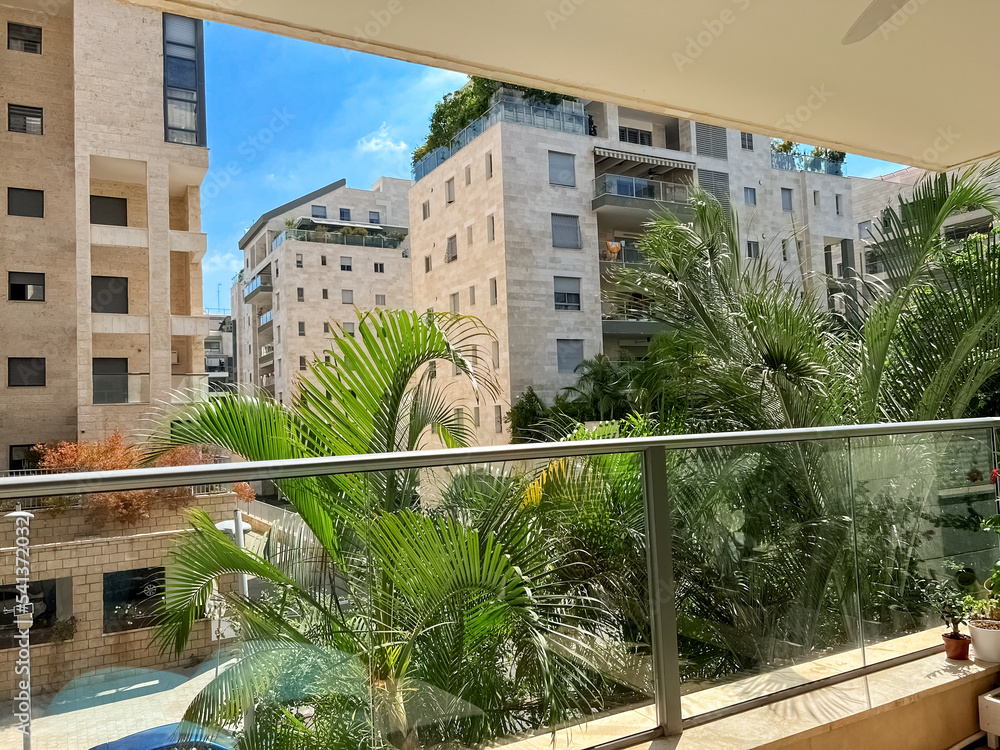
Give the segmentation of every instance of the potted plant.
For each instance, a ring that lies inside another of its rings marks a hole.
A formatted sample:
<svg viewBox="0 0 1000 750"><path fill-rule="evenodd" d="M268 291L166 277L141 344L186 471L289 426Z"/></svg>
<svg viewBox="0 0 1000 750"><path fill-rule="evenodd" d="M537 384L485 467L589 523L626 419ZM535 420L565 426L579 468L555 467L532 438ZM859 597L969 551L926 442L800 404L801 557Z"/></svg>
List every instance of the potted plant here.
<svg viewBox="0 0 1000 750"><path fill-rule="evenodd" d="M969 656L970 636L959 632L959 626L966 623L964 602L958 589L948 583L935 580L929 582L927 593L928 601L937 611L941 619L950 629L941 634L944 642L947 658L958 660L967 660Z"/></svg>
<svg viewBox="0 0 1000 750"><path fill-rule="evenodd" d="M976 659L992 662L1000 662L1000 600L990 596L986 598L975 598L968 595L965 600L965 608L974 652Z"/></svg>

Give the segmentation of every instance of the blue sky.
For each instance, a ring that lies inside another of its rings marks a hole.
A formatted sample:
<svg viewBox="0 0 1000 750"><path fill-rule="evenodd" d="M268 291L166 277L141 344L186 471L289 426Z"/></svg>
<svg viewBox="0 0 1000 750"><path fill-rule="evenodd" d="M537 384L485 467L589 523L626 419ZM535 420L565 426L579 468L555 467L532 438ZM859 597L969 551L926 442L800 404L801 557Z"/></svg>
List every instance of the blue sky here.
<svg viewBox="0 0 1000 750"><path fill-rule="evenodd" d="M351 187L368 188L379 176L410 177L410 152L425 138L432 108L443 95L462 86L465 75L215 23L205 23L207 119L211 166L202 186L203 230L208 236L208 250L203 265L205 307L229 307L231 278L243 265L237 242L248 227L265 211L343 177ZM899 166L862 157L849 156L844 169L848 174L868 177L891 171Z"/></svg>

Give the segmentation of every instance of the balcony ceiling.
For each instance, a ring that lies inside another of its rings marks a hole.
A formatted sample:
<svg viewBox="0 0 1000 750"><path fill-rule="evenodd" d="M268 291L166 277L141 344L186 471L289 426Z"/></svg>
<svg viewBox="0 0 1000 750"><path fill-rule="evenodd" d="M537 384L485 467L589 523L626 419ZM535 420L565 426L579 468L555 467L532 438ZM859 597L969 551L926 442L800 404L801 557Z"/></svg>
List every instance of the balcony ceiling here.
<svg viewBox="0 0 1000 750"><path fill-rule="evenodd" d="M1000 153L1000 100L988 94L998 76L994 57L995 31L1000 25L1000 4L989 0L953 0L949 2L878 0L897 15L855 45L841 43L871 0L631 0L507 0L500 4L462 0L297 0L139 0L139 4L416 62L748 130L938 170Z"/></svg>

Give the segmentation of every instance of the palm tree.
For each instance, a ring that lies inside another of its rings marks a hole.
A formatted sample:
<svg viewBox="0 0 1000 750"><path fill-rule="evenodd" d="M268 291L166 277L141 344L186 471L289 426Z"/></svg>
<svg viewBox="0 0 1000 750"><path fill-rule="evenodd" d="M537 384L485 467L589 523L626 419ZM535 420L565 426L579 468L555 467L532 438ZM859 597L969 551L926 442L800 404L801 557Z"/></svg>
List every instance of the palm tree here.
<svg viewBox="0 0 1000 750"><path fill-rule="evenodd" d="M585 360L577 366L578 379L575 385L565 389L566 393L575 397L572 402L579 405L590 414L600 420L624 418L631 410L626 389L628 385L625 365L600 352L594 358Z"/></svg>
<svg viewBox="0 0 1000 750"><path fill-rule="evenodd" d="M236 725L249 708L256 718L239 734L240 747L353 748L361 746L417 749L427 737L474 742L588 714L602 703L602 680L588 664L590 617L605 607L582 589L571 573L568 553L523 506L520 479L463 485L450 493L463 501L449 511L421 506L419 474L401 471L279 480L277 484L301 518L271 532L266 556L237 548L202 511L191 513L193 529L178 545L167 569L164 610L156 635L162 647L181 652L210 599L218 600L239 626L240 648L234 664L209 684L189 706L185 719L210 729ZM438 359L455 364L477 393L496 395L498 387L475 341L491 334L475 318L378 311L361 315L356 338L342 332L333 338L327 361L314 361L291 408L258 396L235 394L183 406L166 416L148 438L151 456L184 444L216 444L252 461L418 449L431 431L446 445L466 445L471 435L468 425L455 415L442 380L428 376L426 365ZM254 577L266 594L246 599L219 582L236 572Z"/></svg>

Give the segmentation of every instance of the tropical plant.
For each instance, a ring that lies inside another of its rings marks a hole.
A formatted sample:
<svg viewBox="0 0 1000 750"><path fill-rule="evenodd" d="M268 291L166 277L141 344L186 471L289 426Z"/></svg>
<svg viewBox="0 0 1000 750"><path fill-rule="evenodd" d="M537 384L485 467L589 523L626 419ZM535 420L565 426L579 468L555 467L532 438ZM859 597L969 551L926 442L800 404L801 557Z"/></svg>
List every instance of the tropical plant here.
<svg viewBox="0 0 1000 750"><path fill-rule="evenodd" d="M632 411L628 393L629 383L627 362L613 359L601 352L593 358L585 360L577 366L578 379L575 385L564 390L586 411L593 414L600 420L613 420L622 418Z"/></svg>

